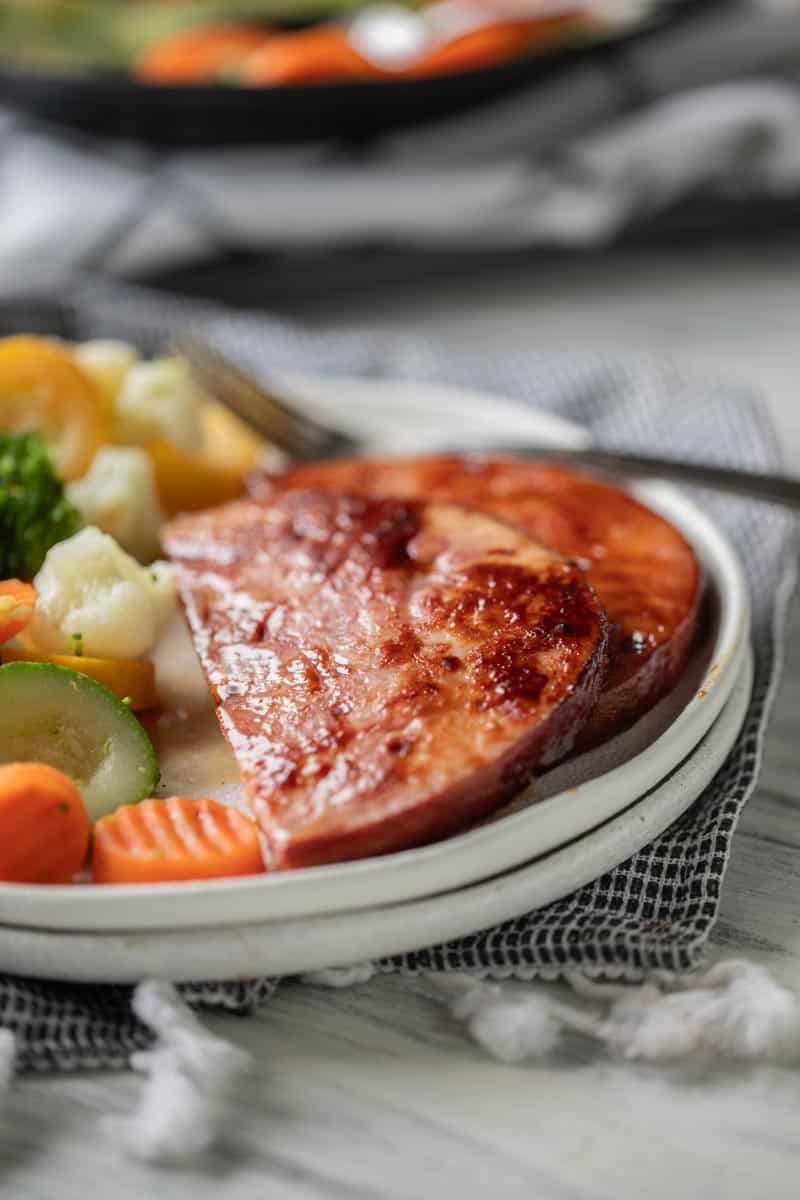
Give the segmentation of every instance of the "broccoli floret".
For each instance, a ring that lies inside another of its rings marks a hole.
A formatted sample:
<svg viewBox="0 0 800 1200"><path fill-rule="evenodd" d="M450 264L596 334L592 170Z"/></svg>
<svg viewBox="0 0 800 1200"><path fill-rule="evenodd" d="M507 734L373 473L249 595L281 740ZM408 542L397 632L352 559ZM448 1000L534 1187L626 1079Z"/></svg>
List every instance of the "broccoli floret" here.
<svg viewBox="0 0 800 1200"><path fill-rule="evenodd" d="M14 435L0 435L0 578L31 579L38 571L50 547L75 533L81 524L79 513L65 496L63 484L56 475L45 443L36 433Z"/></svg>

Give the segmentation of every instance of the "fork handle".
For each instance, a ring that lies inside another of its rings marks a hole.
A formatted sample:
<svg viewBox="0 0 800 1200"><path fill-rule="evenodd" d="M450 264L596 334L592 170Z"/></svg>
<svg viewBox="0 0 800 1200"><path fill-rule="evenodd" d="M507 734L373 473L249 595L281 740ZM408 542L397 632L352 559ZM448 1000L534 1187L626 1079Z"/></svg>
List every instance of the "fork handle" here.
<svg viewBox="0 0 800 1200"><path fill-rule="evenodd" d="M800 509L800 479L786 476L711 465L683 462L672 459L634 453L610 451L592 447L576 449L521 445L507 448L510 453L532 458L557 461L562 460L597 468L614 473L625 473L646 477L657 477L717 490L785 506L794 509Z"/></svg>

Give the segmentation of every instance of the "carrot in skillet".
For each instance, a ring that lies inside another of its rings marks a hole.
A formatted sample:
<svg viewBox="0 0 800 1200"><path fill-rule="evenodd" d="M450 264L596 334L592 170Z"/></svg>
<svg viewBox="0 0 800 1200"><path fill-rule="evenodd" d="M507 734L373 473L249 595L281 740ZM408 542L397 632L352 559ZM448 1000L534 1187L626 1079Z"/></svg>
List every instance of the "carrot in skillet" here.
<svg viewBox="0 0 800 1200"><path fill-rule="evenodd" d="M210 799L193 799L179 796L166 799L153 799L122 807L97 822L94 829L92 875L95 883L153 883L261 873L264 868L256 826L251 819L237 810Z"/></svg>
<svg viewBox="0 0 800 1200"><path fill-rule="evenodd" d="M142 81L155 84L176 85L212 82L227 74L237 76L242 59L267 41L270 35L268 30L253 26L231 23L220 23L182 31L159 40L144 51L137 60L134 67L135 77Z"/></svg>
<svg viewBox="0 0 800 1200"><path fill-rule="evenodd" d="M504 60L523 50L531 39L529 24L521 22L504 22L483 27L462 35L433 48L408 67L397 73L412 77L473 70L487 67Z"/></svg>
<svg viewBox="0 0 800 1200"><path fill-rule="evenodd" d="M349 42L345 29L332 25L322 25L310 29L276 35L248 57L243 64L241 72L241 83L255 86L321 83L368 78L380 75L380 71L359 54Z"/></svg>
<svg viewBox="0 0 800 1200"><path fill-rule="evenodd" d="M83 864L89 841L89 822L84 802L74 782L61 771L43 763L23 762L0 766L0 880L7 882L49 884L68 883Z"/></svg>
<svg viewBox="0 0 800 1200"><path fill-rule="evenodd" d="M455 37L431 49L408 67L397 73L410 77L480 69L499 63L533 46L543 46L561 36L573 27L578 28L587 21L584 14L578 10L564 14L530 20L501 20Z"/></svg>
<svg viewBox="0 0 800 1200"><path fill-rule="evenodd" d="M31 584L16 579L0 580L0 644L16 636L26 627L32 618L36 599L36 592Z"/></svg>

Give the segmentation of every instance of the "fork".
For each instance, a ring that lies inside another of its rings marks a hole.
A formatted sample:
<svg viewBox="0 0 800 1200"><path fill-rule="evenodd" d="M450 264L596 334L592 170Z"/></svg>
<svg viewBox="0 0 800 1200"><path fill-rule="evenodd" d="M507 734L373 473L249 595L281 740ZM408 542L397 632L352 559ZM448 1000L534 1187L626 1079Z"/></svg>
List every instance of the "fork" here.
<svg viewBox="0 0 800 1200"><path fill-rule="evenodd" d="M173 349L186 360L198 384L247 424L295 461L317 460L358 454L368 449L365 443L348 434L319 422L300 411L292 400L272 386L267 387L196 335L185 333L174 338ZM594 447L564 448L529 443L519 445L486 447L487 451L551 461L566 461L595 468L613 474L662 478L800 509L800 479L785 476Z"/></svg>

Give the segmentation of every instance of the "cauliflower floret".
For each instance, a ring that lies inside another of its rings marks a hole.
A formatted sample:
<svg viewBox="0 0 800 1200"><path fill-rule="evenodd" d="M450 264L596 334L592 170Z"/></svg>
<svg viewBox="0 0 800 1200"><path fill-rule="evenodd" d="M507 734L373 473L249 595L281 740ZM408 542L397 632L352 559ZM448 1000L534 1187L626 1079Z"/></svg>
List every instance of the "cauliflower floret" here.
<svg viewBox="0 0 800 1200"><path fill-rule="evenodd" d="M88 374L107 398L113 402L118 394L129 371L140 358L134 346L123 341L98 339L81 343L75 347L74 354L79 366Z"/></svg>
<svg viewBox="0 0 800 1200"><path fill-rule="evenodd" d="M142 562L150 561L159 551L159 530L162 518L157 496L152 462L146 452L140 448L108 446L97 451L88 474L66 488L68 497L79 511L85 524L95 526L115 539L122 548Z"/></svg>
<svg viewBox="0 0 800 1200"><path fill-rule="evenodd" d="M28 631L36 646L53 653L69 653L74 651L78 634L84 655L98 657L139 657L154 646L176 609L175 585L169 564L156 562L149 567L141 566L118 546L114 539L93 527L88 527L50 549L34 582L37 594L37 604Z"/></svg>
<svg viewBox="0 0 800 1200"><path fill-rule="evenodd" d="M142 445L154 439L164 439L190 453L201 450L203 443L202 413L206 398L192 380L186 362L177 358L158 358L151 361L136 363L127 373L114 405L115 439L125 444Z"/></svg>

